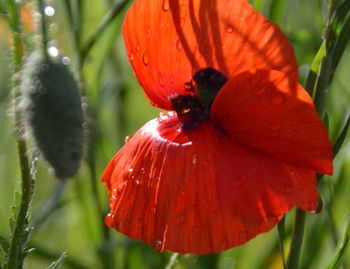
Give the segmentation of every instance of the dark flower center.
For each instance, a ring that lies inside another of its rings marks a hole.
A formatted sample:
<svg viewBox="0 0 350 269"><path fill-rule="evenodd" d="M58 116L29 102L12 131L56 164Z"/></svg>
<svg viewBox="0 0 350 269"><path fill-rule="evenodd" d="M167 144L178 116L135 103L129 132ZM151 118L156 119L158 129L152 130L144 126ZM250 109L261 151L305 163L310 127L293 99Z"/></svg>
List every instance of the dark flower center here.
<svg viewBox="0 0 350 269"><path fill-rule="evenodd" d="M185 94L170 98L172 105L182 123L182 129L189 130L196 128L201 121L208 119L211 106L217 94L224 84L227 82L228 78L218 70L209 67L197 70L193 75L191 81L185 83Z"/></svg>

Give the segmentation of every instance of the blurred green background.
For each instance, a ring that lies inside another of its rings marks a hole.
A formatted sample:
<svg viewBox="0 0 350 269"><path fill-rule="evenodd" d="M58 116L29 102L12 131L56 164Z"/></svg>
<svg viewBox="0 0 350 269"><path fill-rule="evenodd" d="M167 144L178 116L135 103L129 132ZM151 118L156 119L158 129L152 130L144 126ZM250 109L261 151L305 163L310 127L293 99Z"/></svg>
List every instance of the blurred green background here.
<svg viewBox="0 0 350 269"><path fill-rule="evenodd" d="M28 245L36 250L26 259L25 268L45 268L65 251L68 255L60 268L126 268L130 269L155 268L165 268L173 257L171 252L157 253L148 245L129 239L113 230L107 230L103 225L103 215L109 210L106 192L99 178L105 166L122 145L126 136L131 135L146 122L157 116L160 111L149 104L135 78L127 60L120 30L125 9L109 26L97 42L88 56L83 67L79 66L79 60L74 38L74 30L70 24L65 1L47 1L46 4L53 7L55 12L46 17L49 23L50 46L56 47L64 55L70 58L70 68L76 72L83 71L81 78L88 97L89 111L89 123L93 127L88 139L91 147L77 177L64 184L56 180L45 161L39 160L36 185L31 211L32 234ZM342 237L345 224L350 212L350 143L347 139L336 159L334 176L324 178L320 185L321 192L326 210L319 214L307 214L306 232L301 261L301 268L324 268L335 254L338 244ZM11 77L10 70L11 57L10 50L11 38L6 19L6 2L2 0L0 19L0 235L6 237L9 233L8 221L14 201L14 192L19 191L20 173L14 134L12 103L10 88ZM256 8L279 25L289 38L295 50L300 68L301 82L304 83L311 62L322 42L322 34L325 27L327 12L327 0L279 0L253 1ZM206 268L210 269L243 268L282 268L278 244L278 232L276 228L265 234L262 234L244 245L219 254L201 256L191 255L177 256L173 268ZM337 137L350 111L350 46L348 46L337 70L327 98L327 109L329 117L329 129L332 140ZM73 10L77 10L81 3L80 24L81 39L84 43L111 7L114 1L75 0L71 1ZM30 18L34 4L30 1L22 1L22 17L25 21L25 33L26 47L30 50L35 44L35 32ZM293 211L287 217L285 246L288 250L293 219ZM347 251L343 261L343 268L350 268L350 251Z"/></svg>

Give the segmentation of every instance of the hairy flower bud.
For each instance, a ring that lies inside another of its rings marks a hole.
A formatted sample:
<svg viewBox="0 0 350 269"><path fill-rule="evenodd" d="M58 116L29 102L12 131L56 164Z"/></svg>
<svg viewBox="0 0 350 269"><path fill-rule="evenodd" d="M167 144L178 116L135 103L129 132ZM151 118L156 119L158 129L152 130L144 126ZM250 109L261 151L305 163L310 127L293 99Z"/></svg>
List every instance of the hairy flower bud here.
<svg viewBox="0 0 350 269"><path fill-rule="evenodd" d="M84 117L81 105L81 100L77 83L67 66L60 60L50 60L42 58L38 53L34 52L28 59L23 71L21 87L27 121L37 146L38 146L44 157L54 170L56 178L64 179L75 176L79 168L83 153L84 131L83 127Z"/></svg>

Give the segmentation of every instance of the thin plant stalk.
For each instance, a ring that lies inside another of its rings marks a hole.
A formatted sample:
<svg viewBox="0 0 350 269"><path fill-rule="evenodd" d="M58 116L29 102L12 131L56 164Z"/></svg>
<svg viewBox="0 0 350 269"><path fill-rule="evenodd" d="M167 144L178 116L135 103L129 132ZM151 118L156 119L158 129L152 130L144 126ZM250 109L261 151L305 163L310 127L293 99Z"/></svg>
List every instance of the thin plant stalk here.
<svg viewBox="0 0 350 269"><path fill-rule="evenodd" d="M300 209L298 208L296 211L295 215L294 226L293 230L292 235L291 249L290 250L286 268L289 269L295 269L299 268L300 255L301 253L303 240L305 223L305 217L306 213Z"/></svg>
<svg viewBox="0 0 350 269"><path fill-rule="evenodd" d="M312 70L310 70L308 78L308 85L307 92L312 93L316 85L314 100L315 106L319 115L323 120L325 112L324 107L327 90L330 82L329 76L330 72L331 56L329 51L327 51L329 40L328 42L328 37L330 29L330 23L331 19L334 9L333 1L331 0L328 5L328 9L327 20L324 39L325 39L324 44L325 47L324 56L317 69L319 70L319 75L318 79L310 79L312 75L314 75ZM305 217L306 213L298 208L295 215L294 227L293 231L290 252L288 258L287 265L287 269L296 269L299 267L300 257L301 252L304 233L305 221ZM318 174L318 183L320 178Z"/></svg>
<svg viewBox="0 0 350 269"><path fill-rule="evenodd" d="M41 41L42 47L42 53L45 58L48 59L48 53L47 55L48 47L48 38L46 25L44 9L45 9L44 1L42 0L37 0L37 7L40 13L40 35L42 39Z"/></svg>
<svg viewBox="0 0 350 269"><path fill-rule="evenodd" d="M24 132L20 113L15 107L15 114L14 118L15 122L15 128L17 147L19 158L21 174L21 199L19 211L15 221L15 225L12 234L8 256L7 264L5 268L14 269L21 267L21 261L19 256L22 254L23 243L21 239L24 234L27 225L28 213L34 186L30 170L29 159L27 155L27 147L26 142L23 137ZM18 5L15 0L7 0L7 4L9 13L9 22L13 37L12 60L12 72L13 76L12 83L13 98L16 101L20 95L19 83L20 81L19 74L22 64L23 50L22 45Z"/></svg>
<svg viewBox="0 0 350 269"><path fill-rule="evenodd" d="M102 242L99 250L98 251L104 268L106 269L113 268L114 260L114 255L110 250L105 247L111 241L109 232L104 223L104 213L102 208L100 196L98 190L97 181L98 183L95 159L95 149L96 145L94 125L93 121L97 118L95 113L93 113L94 109L92 104L89 104L89 108L85 112L88 119L87 132L91 137L88 150L87 151L87 162L90 174L90 181L93 193L93 197L96 207L96 212L99 222L100 230L102 237ZM82 30L81 27L76 27L82 24L81 20L83 16L82 11L82 2L78 0L78 4L74 10L70 4L69 0L65 0L65 5L69 18L70 23L73 29L75 29L74 34L75 45L78 56L78 71L81 83L81 93L84 97L87 95L83 70L84 64L84 57L86 57L94 44L99 39L100 35L105 29L119 13L121 11L116 11L115 7L111 8L114 13L111 17L111 11L106 15L95 32L89 40L86 46L83 47L81 41L81 34ZM122 11L123 3L117 5ZM83 52L85 47L85 55ZM97 35L96 32L100 32Z"/></svg>

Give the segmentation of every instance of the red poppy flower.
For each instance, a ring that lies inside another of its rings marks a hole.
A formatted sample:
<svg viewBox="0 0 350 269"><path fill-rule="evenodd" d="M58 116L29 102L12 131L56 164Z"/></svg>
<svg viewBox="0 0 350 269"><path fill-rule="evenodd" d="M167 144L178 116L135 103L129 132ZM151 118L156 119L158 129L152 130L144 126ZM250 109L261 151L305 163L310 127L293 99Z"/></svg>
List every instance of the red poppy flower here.
<svg viewBox="0 0 350 269"><path fill-rule="evenodd" d="M141 128L114 157L105 170L102 177L110 196L111 213L106 218L106 224L133 238L148 242L160 251L166 249L183 253L201 253L218 252L243 243L275 226L287 211L295 205L306 211L316 211L318 195L315 173L332 174L332 161L331 146L326 131L317 115L311 98L297 82L297 66L293 50L277 26L269 22L256 12L246 0L136 0L128 12L123 27L123 34L130 61L137 77L151 103L170 112L164 113Z"/></svg>

